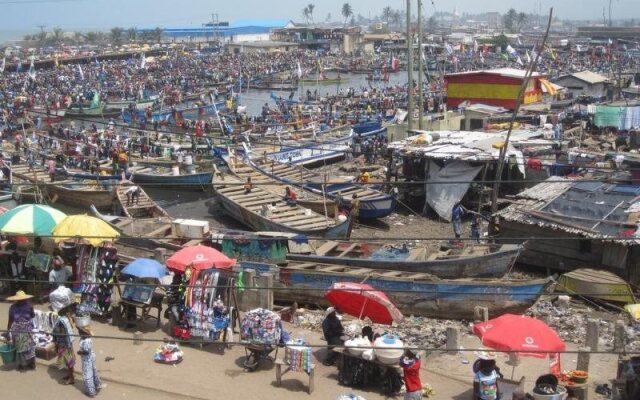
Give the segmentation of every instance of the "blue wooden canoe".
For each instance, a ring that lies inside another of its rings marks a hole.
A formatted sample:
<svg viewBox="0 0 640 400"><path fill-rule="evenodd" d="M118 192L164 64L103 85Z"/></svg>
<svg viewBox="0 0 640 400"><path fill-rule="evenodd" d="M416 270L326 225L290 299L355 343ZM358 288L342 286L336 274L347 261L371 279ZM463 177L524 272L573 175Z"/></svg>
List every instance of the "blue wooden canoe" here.
<svg viewBox="0 0 640 400"><path fill-rule="evenodd" d="M371 242L365 242L316 241L313 245L312 253L302 254L291 252L287 253L287 259L302 262L343 265L347 266L383 270L395 270L409 272L417 272L428 273L443 279L476 278L498 278L504 276L514 264L522 247L518 245L506 244L473 244L460 248L454 248L441 251L432 251L427 248L404 249L389 246L383 243Z"/></svg>
<svg viewBox="0 0 640 400"><path fill-rule="evenodd" d="M272 161L262 159L254 161L248 161L248 165L256 171L280 182L306 190L320 196L325 196L335 202L340 194L346 206L351 207L352 196L356 193L360 201L359 218L366 219L382 218L389 215L396 209L396 196L382 192L372 188L350 182L327 184L323 194L323 177L318 174L303 167L277 163ZM334 177L328 177L328 181L335 181Z"/></svg>
<svg viewBox="0 0 640 400"><path fill-rule="evenodd" d="M131 180L136 183L144 185L156 185L161 187L165 187L177 190L204 190L208 188L212 182L213 178L213 171L199 172L189 173L181 168L180 175L174 175L171 168L152 166L143 166L140 168L136 169L131 172Z"/></svg>
<svg viewBox="0 0 640 400"><path fill-rule="evenodd" d="M343 266L308 263L296 264L279 267L259 263L241 262L241 268L246 269L268 270L276 273L277 280L273 285L287 290L274 289L274 296L277 301L328 305L324 297L325 292L333 283L346 281L359 283L364 280L374 288L383 291L403 314L446 319L473 319L475 306L487 307L491 318L507 313L522 313L536 302L552 283L552 279L528 279L524 280L498 279L463 279L441 280L424 273L406 272L390 270L376 270Z"/></svg>
<svg viewBox="0 0 640 400"><path fill-rule="evenodd" d="M215 114L216 106L218 111L222 111L225 106L224 102L217 102L215 106L212 104L196 107L179 107L174 110L178 113L181 113L184 119L197 119L201 116L206 115L211 115ZM169 107L160 111L153 111L150 123L151 122L159 122L166 121L175 122L173 118L173 112ZM129 110L124 110L121 115L124 122L127 123L131 123L131 114ZM138 110L134 113L138 119L145 117L145 110Z"/></svg>

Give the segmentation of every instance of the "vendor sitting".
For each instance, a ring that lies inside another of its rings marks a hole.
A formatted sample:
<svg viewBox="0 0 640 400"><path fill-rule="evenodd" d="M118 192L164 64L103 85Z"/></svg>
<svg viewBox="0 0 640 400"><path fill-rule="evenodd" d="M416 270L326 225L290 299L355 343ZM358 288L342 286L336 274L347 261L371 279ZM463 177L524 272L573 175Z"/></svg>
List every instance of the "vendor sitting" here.
<svg viewBox="0 0 640 400"><path fill-rule="evenodd" d="M62 285L66 285L69 281L72 275L72 271L68 266L64 265L64 261L61 256L56 256L53 261L53 269L49 273L49 280L52 288L56 288Z"/></svg>
<svg viewBox="0 0 640 400"><path fill-rule="evenodd" d="M297 194L291 189L287 186L285 189L285 193L284 200L289 206L295 206L297 203Z"/></svg>

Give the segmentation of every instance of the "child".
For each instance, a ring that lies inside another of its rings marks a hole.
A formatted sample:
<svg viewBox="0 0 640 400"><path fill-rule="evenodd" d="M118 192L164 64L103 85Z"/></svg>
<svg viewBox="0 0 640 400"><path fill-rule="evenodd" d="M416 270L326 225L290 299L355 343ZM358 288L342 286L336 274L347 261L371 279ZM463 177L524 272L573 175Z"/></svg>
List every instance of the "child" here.
<svg viewBox="0 0 640 400"><path fill-rule="evenodd" d="M402 367L405 387L405 391L404 400L418 400L422 399L422 385L420 377L420 372L421 364L420 359L415 353L408 349L406 349L404 354L400 361L400 366Z"/></svg>
<svg viewBox="0 0 640 400"><path fill-rule="evenodd" d="M78 327L80 338L79 349L78 353L81 357L83 378L85 390L86 394L90 397L94 397L100 389L105 388L101 381L96 366L95 354L93 348L91 336L93 335L90 325Z"/></svg>

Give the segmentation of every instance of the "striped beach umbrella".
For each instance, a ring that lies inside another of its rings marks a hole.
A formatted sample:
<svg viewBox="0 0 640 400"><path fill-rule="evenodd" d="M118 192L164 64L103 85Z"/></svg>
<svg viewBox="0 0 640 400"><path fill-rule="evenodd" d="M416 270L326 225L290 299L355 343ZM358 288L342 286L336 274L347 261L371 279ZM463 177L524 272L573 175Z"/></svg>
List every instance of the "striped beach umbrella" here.
<svg viewBox="0 0 640 400"><path fill-rule="evenodd" d="M11 209L0 216L0 231L7 234L40 235L50 235L55 226L65 218L67 214L46 205L28 204Z"/></svg>

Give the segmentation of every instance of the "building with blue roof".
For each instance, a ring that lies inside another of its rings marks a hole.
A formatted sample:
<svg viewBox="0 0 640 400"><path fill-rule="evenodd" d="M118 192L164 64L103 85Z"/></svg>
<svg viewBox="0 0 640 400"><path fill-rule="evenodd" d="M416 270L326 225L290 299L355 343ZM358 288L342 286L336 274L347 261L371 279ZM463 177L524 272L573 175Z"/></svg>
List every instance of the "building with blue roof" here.
<svg viewBox="0 0 640 400"><path fill-rule="evenodd" d="M289 20L240 20L228 25L220 24L216 25L210 24L204 24L198 27L169 27L163 28L163 37L171 41L201 41L220 40L233 43L262 41L270 39L270 35L273 29L285 27ZM155 30L155 28L142 28L137 31L141 33Z"/></svg>

